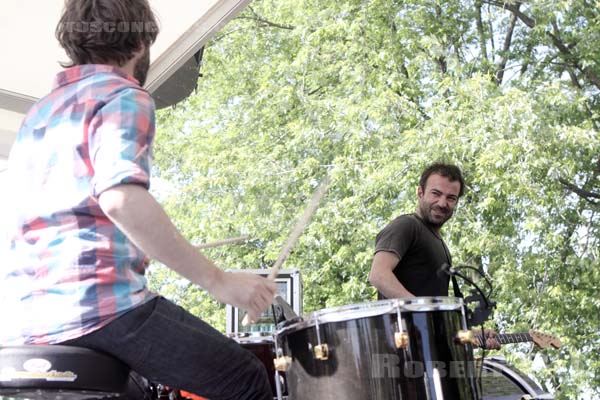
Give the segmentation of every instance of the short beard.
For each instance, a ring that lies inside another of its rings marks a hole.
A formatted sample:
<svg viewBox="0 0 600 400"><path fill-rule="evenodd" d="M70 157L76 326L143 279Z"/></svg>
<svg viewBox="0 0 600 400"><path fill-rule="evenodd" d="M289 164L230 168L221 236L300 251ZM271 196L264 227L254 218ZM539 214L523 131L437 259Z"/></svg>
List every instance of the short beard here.
<svg viewBox="0 0 600 400"><path fill-rule="evenodd" d="M419 209L422 219L430 226L434 228L440 228L452 217L453 213L451 211L447 216L447 217L440 222L438 222L432 221L431 217L431 206L427 206L423 204L419 204Z"/></svg>

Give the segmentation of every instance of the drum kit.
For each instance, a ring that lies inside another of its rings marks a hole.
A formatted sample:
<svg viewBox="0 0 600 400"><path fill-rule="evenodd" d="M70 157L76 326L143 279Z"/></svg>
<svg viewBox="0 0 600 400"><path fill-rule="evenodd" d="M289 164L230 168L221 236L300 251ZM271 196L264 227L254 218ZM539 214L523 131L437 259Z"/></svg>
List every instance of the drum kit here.
<svg viewBox="0 0 600 400"><path fill-rule="evenodd" d="M260 358L270 375L275 400L366 400L440 400L444 399L465 400L552 399L552 395L546 393L535 383L499 359L486 360L474 359L473 348L480 339L468 329L465 307L461 299L453 297L425 297L412 299L395 299L355 304L315 311L304 317L281 321L273 334L262 332L233 333L228 335Z"/></svg>
<svg viewBox="0 0 600 400"><path fill-rule="evenodd" d="M473 348L478 339L468 328L465 307L461 299L452 297L422 297L424 298L382 300L319 310L305 316L285 319L278 323L274 332L235 332L228 335L261 360L269 374L274 400L440 400L444 399L461 400L553 399L525 375L497 359L478 360L473 357ZM31 399L79 400L84 399L185 399L179 391L152 384L134 373L118 360L89 349L55 346L21 346L0 348L0 400ZM507 341L551 340L533 333L532 337Z"/></svg>

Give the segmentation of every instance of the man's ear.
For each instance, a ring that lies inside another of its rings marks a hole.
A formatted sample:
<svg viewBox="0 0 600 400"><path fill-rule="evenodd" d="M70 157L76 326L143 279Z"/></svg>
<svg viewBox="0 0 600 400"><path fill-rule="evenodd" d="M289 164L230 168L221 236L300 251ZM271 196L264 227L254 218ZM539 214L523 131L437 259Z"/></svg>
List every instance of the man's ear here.
<svg viewBox="0 0 600 400"><path fill-rule="evenodd" d="M423 194L423 190L421 186L418 186L417 189L417 195L419 199L422 198Z"/></svg>

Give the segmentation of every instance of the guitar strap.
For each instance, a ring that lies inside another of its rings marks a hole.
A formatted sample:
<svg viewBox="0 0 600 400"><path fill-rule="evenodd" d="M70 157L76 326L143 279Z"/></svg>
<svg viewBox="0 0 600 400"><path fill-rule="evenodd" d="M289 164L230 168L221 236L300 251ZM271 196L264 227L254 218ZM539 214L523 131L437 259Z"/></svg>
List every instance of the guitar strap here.
<svg viewBox="0 0 600 400"><path fill-rule="evenodd" d="M452 275L451 278L453 289L455 297L464 298L464 297L461 291L460 290L458 283L456 279L456 276Z"/></svg>

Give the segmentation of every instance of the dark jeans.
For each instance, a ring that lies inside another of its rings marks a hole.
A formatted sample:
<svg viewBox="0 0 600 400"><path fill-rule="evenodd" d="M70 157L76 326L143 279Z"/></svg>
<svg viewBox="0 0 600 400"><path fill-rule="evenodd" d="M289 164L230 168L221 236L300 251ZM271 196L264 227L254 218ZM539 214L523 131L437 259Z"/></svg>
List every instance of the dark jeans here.
<svg viewBox="0 0 600 400"><path fill-rule="evenodd" d="M131 369L153 382L194 393L212 400L239 399L246 400L272 400L273 397L264 365L251 353L232 340L180 307L161 297L157 297L145 304L125 314L101 329L79 338L61 344L90 348L110 354L128 364Z"/></svg>

